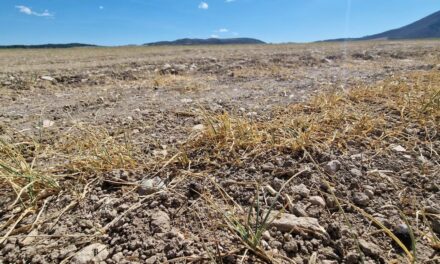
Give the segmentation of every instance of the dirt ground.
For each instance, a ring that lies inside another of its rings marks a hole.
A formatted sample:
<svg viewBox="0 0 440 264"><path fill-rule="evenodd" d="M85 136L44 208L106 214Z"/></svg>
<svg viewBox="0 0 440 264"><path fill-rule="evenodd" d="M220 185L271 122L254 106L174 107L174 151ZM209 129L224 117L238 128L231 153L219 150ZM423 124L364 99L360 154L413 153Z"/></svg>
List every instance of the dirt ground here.
<svg viewBox="0 0 440 264"><path fill-rule="evenodd" d="M438 41L392 42L375 42L232 46L85 48L28 50L0 50L0 236L0 263L323 263L440 263L440 133L440 46Z"/></svg>

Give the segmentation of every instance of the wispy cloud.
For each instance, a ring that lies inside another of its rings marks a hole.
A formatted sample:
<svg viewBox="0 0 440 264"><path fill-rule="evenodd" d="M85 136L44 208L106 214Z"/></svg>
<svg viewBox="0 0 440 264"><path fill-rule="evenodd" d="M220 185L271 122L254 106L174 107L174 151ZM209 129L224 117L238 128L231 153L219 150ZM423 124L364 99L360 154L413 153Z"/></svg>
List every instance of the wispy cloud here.
<svg viewBox="0 0 440 264"><path fill-rule="evenodd" d="M226 4L227 3L235 2L237 0L225 0Z"/></svg>
<svg viewBox="0 0 440 264"><path fill-rule="evenodd" d="M214 34L209 37L213 38L219 38L219 36Z"/></svg>
<svg viewBox="0 0 440 264"><path fill-rule="evenodd" d="M204 2L200 2L200 4L198 6L199 9L205 9L205 10L209 8L209 7L208 3Z"/></svg>
<svg viewBox="0 0 440 264"><path fill-rule="evenodd" d="M229 30L225 28L222 28L218 30L218 32L223 33L229 32Z"/></svg>
<svg viewBox="0 0 440 264"><path fill-rule="evenodd" d="M20 12L27 15L32 15L42 17L54 17L52 16L54 15L47 10L43 11L45 12L39 13L34 11L29 7L22 5L19 5L15 6L19 11Z"/></svg>

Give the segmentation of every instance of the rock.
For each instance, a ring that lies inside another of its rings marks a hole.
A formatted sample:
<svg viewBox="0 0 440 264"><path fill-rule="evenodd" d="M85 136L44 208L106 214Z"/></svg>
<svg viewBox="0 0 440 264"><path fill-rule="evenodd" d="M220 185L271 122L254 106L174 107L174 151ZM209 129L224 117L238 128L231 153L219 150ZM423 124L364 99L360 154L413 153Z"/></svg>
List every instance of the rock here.
<svg viewBox="0 0 440 264"><path fill-rule="evenodd" d="M116 262L116 263L120 263L121 261L124 257L123 253L121 252L114 254L112 258L112 260Z"/></svg>
<svg viewBox="0 0 440 264"><path fill-rule="evenodd" d="M77 249L78 248L74 245L69 245L69 246L61 248L59 252L58 258L60 259L64 259L71 253L76 251Z"/></svg>
<svg viewBox="0 0 440 264"><path fill-rule="evenodd" d="M98 243L96 243L88 246L84 248L75 254L73 258L71 263L80 264L98 263L107 259L109 252L106 245Z"/></svg>
<svg viewBox="0 0 440 264"><path fill-rule="evenodd" d="M269 241L271 238L270 232L266 230L266 232L265 230L262 234L262 238L267 241Z"/></svg>
<svg viewBox="0 0 440 264"><path fill-rule="evenodd" d="M270 162L266 163L261 166L262 171L265 172L270 172L274 170L275 166Z"/></svg>
<svg viewBox="0 0 440 264"><path fill-rule="evenodd" d="M330 247L320 248L319 251L320 255L324 256L325 258L334 260L338 260L341 258L334 252L333 248Z"/></svg>
<svg viewBox="0 0 440 264"><path fill-rule="evenodd" d="M148 195L159 191L165 188L166 187L164 182L158 177L154 177L156 178L148 179L144 179L138 189L138 193L141 195Z"/></svg>
<svg viewBox="0 0 440 264"><path fill-rule="evenodd" d="M38 235L38 231L35 229L31 231L27 237L23 239L20 243L22 246L27 246L32 244L35 240L36 239L35 236Z"/></svg>
<svg viewBox="0 0 440 264"><path fill-rule="evenodd" d="M203 124L199 124L192 127L193 132L194 131L202 131L206 128L205 127Z"/></svg>
<svg viewBox="0 0 440 264"><path fill-rule="evenodd" d="M341 166L341 163L337 160L333 160L329 162L324 166L324 169L327 173L332 174L333 174L340 170Z"/></svg>
<svg viewBox="0 0 440 264"><path fill-rule="evenodd" d="M295 216L302 217L307 217L308 215L307 213L302 206L297 203L295 203L292 207L292 211Z"/></svg>
<svg viewBox="0 0 440 264"><path fill-rule="evenodd" d="M365 189L365 194L371 199L375 198L374 197L374 191L369 189L367 189L366 191Z"/></svg>
<svg viewBox="0 0 440 264"><path fill-rule="evenodd" d="M299 184L301 185L297 185L293 187L292 186L292 191L296 194L297 194L304 198L309 196L310 192L310 190L303 184Z"/></svg>
<svg viewBox="0 0 440 264"><path fill-rule="evenodd" d="M181 103L188 104L193 102L193 100L189 98L184 98L180 100Z"/></svg>
<svg viewBox="0 0 440 264"><path fill-rule="evenodd" d="M155 233L162 233L170 231L171 228L170 223L170 218L166 212L162 211L158 211L151 216L151 224L150 226L154 234Z"/></svg>
<svg viewBox="0 0 440 264"><path fill-rule="evenodd" d="M53 126L54 125L54 121L49 120L45 119L47 120L43 120L42 125L43 128L48 128Z"/></svg>
<svg viewBox="0 0 440 264"><path fill-rule="evenodd" d="M294 241L290 241L286 243L285 243L283 247L284 250L289 253L297 253L298 251L298 246L296 242Z"/></svg>
<svg viewBox="0 0 440 264"><path fill-rule="evenodd" d="M408 249L412 249L412 241L409 228L408 227L406 224L400 224L394 228L393 233Z"/></svg>
<svg viewBox="0 0 440 264"><path fill-rule="evenodd" d="M290 214L282 213L278 211L272 211L269 216L269 226L277 228L280 232L290 232L295 230L299 231L299 230L316 234L321 236L323 235L328 236L324 228L321 226L316 218L308 217L298 217L294 215Z"/></svg>
<svg viewBox="0 0 440 264"><path fill-rule="evenodd" d="M362 177L362 172L358 169L354 168L350 170L350 174L355 177Z"/></svg>
<svg viewBox="0 0 440 264"><path fill-rule="evenodd" d="M40 79L47 81L54 82L55 80L56 79L50 76L41 76Z"/></svg>
<svg viewBox="0 0 440 264"><path fill-rule="evenodd" d="M367 206L369 204L370 198L365 193L359 192L355 192L352 197L353 202L357 205L363 207Z"/></svg>
<svg viewBox="0 0 440 264"><path fill-rule="evenodd" d="M361 259L360 255L356 252L350 252L346 255L345 259L345 263L348 264L356 264L360 263Z"/></svg>
<svg viewBox="0 0 440 264"><path fill-rule="evenodd" d="M310 203L314 205L321 206L319 207L324 207L326 206L326 202L325 201L322 197L318 196L311 196L309 199Z"/></svg>
<svg viewBox="0 0 440 264"><path fill-rule="evenodd" d="M390 146L393 151L398 152L406 152L406 149L404 148L400 145L392 145Z"/></svg>
<svg viewBox="0 0 440 264"><path fill-rule="evenodd" d="M381 253L381 249L378 246L363 239L359 239L359 245L361 249L365 254L365 255L375 258L379 257Z"/></svg>

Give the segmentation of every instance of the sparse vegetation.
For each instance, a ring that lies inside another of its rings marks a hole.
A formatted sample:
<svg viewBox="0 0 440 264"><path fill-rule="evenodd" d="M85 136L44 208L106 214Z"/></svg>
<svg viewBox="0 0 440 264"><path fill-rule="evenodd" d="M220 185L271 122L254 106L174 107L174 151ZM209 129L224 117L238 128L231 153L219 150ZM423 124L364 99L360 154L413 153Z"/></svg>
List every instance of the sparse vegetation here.
<svg viewBox="0 0 440 264"><path fill-rule="evenodd" d="M44 50L34 54L35 63L19 74L22 64L19 59L11 63L11 71L0 75L1 91L5 98L0 98L0 187L4 195L0 205L0 244L9 251L0 250L0 262L75 261L76 254L87 247L99 248L108 263L149 261L178 263L211 261L221 263L297 263L305 259L313 263L333 263L353 261L403 263L437 263L439 247L438 230L440 211L437 207L440 166L440 73L436 67L421 67L428 63L436 66L437 42L401 43L401 56L409 56L413 61L403 61L389 55L397 50L381 44L359 43L353 52L369 48L374 57L364 61L356 57L337 58L338 47L326 44L262 47L258 46L197 48L178 47L174 50L156 47L146 48L96 49L96 56L107 59L84 71L86 56L69 65L58 59L62 67L47 64L51 57L43 58ZM311 228L297 227L287 230L272 224L272 214L278 212L311 224ZM15 58L20 51L0 51L0 60L6 61L6 55ZM69 60L77 51L55 51ZM321 49L321 54L309 50ZM22 84L28 89L16 89ZM312 54L304 59L302 53ZM263 64L254 62L267 59Z"/></svg>

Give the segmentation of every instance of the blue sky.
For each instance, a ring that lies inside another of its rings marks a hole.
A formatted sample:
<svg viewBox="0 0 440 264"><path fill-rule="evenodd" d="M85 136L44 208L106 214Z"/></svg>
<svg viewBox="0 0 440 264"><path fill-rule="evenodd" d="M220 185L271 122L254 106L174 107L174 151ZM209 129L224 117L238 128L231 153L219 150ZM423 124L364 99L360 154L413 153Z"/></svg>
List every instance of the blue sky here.
<svg viewBox="0 0 440 264"><path fill-rule="evenodd" d="M139 44L161 40L172 40L185 37L207 38L212 37L253 37L269 42L303 42L342 37L357 37L376 33L405 25L432 13L440 10L440 0L228 0L50 0L0 0L0 45L17 44L32 44L77 42L107 45Z"/></svg>

